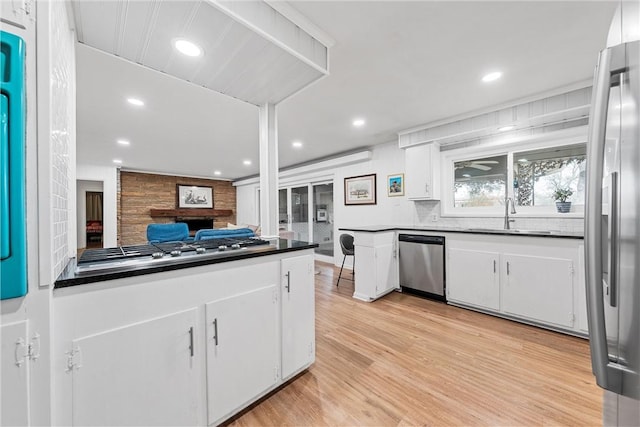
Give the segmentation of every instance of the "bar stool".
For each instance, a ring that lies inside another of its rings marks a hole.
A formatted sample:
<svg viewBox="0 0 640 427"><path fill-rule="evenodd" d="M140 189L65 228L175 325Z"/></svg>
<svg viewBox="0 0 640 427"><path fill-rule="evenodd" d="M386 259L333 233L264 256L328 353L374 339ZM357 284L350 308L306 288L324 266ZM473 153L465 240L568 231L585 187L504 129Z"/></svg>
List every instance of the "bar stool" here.
<svg viewBox="0 0 640 427"><path fill-rule="evenodd" d="M355 253L354 242L354 237L349 234L341 234L339 240L340 244L343 255L344 255L342 264L336 285L338 287L341 276L346 258L346 256L354 256L353 266L352 281L355 274L355 258L354 251Z"/></svg>

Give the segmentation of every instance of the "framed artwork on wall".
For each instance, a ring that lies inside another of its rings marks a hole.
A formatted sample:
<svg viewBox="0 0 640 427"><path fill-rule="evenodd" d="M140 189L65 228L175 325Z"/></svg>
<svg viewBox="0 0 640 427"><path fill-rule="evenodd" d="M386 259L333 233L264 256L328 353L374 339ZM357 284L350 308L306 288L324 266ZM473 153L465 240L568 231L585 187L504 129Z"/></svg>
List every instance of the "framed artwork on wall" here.
<svg viewBox="0 0 640 427"><path fill-rule="evenodd" d="M213 188L204 186L194 186L177 184L177 208L213 208Z"/></svg>
<svg viewBox="0 0 640 427"><path fill-rule="evenodd" d="M376 204L376 174L371 174L367 175L344 178L344 201L345 205L365 205Z"/></svg>
<svg viewBox="0 0 640 427"><path fill-rule="evenodd" d="M398 196L404 196L404 174L397 174L393 175L389 175L387 181L387 189L389 197Z"/></svg>

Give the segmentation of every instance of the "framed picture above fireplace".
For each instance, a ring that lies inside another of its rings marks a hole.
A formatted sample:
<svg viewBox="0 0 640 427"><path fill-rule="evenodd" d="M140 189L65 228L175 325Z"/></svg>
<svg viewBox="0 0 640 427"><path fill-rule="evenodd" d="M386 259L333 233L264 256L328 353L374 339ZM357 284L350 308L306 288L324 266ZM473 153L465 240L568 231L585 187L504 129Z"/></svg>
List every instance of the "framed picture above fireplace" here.
<svg viewBox="0 0 640 427"><path fill-rule="evenodd" d="M177 195L177 208L213 208L213 188L205 186L194 186L178 184L176 193Z"/></svg>

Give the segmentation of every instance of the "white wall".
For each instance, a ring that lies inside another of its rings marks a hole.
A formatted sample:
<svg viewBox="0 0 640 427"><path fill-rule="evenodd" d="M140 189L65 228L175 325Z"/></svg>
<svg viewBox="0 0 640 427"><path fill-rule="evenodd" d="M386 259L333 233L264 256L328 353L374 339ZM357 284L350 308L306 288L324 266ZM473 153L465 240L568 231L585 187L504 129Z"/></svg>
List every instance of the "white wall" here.
<svg viewBox="0 0 640 427"><path fill-rule="evenodd" d="M104 247L117 247L117 168L106 166L84 165L77 165L76 176L79 181L92 181L102 183L103 199L103 241Z"/></svg>
<svg viewBox="0 0 640 427"><path fill-rule="evenodd" d="M86 248L86 192L103 192L103 182L99 181L95 181L77 180L77 201L76 205L77 215L77 248Z"/></svg>
<svg viewBox="0 0 640 427"><path fill-rule="evenodd" d="M411 201L404 197L388 197L386 187L387 175L405 173L405 151L399 148L397 141L374 146L371 150L373 154L371 159L344 166L339 166L324 172L324 176L333 176L334 186L334 264L340 265L343 259L337 236L342 233L338 228L373 225L420 226L438 228L466 228L470 227L501 228L503 224L503 216L487 217L441 217L441 203L437 201ZM344 178L366 174L377 173L377 205L344 206ZM573 232L581 232L583 227L583 219L554 217L544 218L521 218L516 218L515 228L528 229L549 229ZM238 222L252 223L256 216L255 195L256 184L250 182L245 185L237 184L237 196ZM310 165L301 168L302 173L296 175L297 182L313 181L315 173L304 174L304 168L314 168ZM345 265L351 267L351 257L347 257ZM483 142L489 144L494 143L490 138ZM281 186L286 183L286 179L280 179ZM432 221L435 214L436 221Z"/></svg>

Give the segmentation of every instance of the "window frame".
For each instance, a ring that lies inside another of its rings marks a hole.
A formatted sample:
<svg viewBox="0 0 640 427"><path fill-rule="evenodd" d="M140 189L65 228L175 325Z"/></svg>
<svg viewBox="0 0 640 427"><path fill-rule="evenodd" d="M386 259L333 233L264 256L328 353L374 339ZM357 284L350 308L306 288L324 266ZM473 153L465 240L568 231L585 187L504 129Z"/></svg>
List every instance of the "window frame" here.
<svg viewBox="0 0 640 427"><path fill-rule="evenodd" d="M506 189L507 197L514 197L513 181L514 177L513 158L515 153L525 151L542 149L587 143L586 129L578 135L559 135L555 132L536 138L528 138L524 140L499 143L487 144L481 146L461 148L440 152L442 169L441 174L442 189L441 210L441 217L504 217L504 206L476 207L454 207L455 176L454 169L455 162L476 160L480 158L507 155L507 182ZM571 209L575 212L565 213L557 213L555 206L516 206L517 212L516 217L545 217L584 218L584 204L573 204Z"/></svg>

